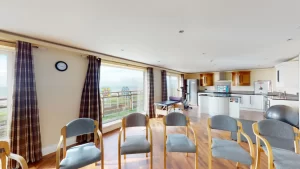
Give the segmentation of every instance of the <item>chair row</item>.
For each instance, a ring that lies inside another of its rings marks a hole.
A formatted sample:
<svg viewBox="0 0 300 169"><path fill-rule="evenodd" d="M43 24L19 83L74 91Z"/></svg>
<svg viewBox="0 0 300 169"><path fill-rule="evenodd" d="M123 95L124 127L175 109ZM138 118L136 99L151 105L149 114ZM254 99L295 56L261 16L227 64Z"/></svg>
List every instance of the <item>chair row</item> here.
<svg viewBox="0 0 300 169"><path fill-rule="evenodd" d="M71 169L84 167L84 166L101 161L101 168L104 169L104 151L102 134L98 129L98 122L87 118L81 118L70 122L61 129L61 134L56 154L56 169ZM119 133L118 146L118 168L121 169L121 156L123 155L126 160L126 154L136 154L145 153L147 158L150 153L150 168L153 169L153 147L152 130L149 124L149 120L148 116L138 113L133 113L122 119L122 126ZM166 169L166 152L178 152L191 153L195 153L195 168L197 168L197 144L196 135L193 129L190 125L189 118L180 113L171 113L163 118L164 124L164 168ZM66 145L66 138L94 133L94 143L88 143L73 147L67 150ZM186 126L186 134L166 134L166 130L167 126ZM146 127L145 134L126 136L126 128L130 127ZM194 144L188 137L188 128L193 132L194 140ZM62 142L63 144L63 159L60 161L60 151ZM98 140L100 140L100 149L97 148ZM123 144L121 141L123 135Z"/></svg>
<svg viewBox="0 0 300 169"><path fill-rule="evenodd" d="M207 126L208 131L209 147L208 168L212 169L212 157L221 158L237 162L236 166L238 167L240 163L247 165L249 165L251 169L259 169L260 163L261 152L265 152L268 158L268 169L272 169L276 166L276 169L293 169L300 168L300 161L299 148L298 144L300 139L298 129L288 124L281 121L268 119L257 122L252 125L254 135L256 136L256 153L255 155L253 143L251 139L243 130L242 123L235 119L228 116L220 115L211 117L208 121ZM215 129L237 133L237 141L225 140L220 139L216 138L212 138L211 133L211 129ZM247 141L249 146L250 154L240 146L241 138L241 134Z"/></svg>

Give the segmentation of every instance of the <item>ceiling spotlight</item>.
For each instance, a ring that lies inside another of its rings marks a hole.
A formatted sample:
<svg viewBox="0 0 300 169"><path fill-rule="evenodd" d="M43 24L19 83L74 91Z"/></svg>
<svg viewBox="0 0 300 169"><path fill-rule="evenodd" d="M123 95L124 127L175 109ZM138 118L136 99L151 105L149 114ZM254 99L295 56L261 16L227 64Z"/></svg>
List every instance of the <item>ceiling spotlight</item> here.
<svg viewBox="0 0 300 169"><path fill-rule="evenodd" d="M184 30L180 30L179 33L184 33Z"/></svg>
<svg viewBox="0 0 300 169"><path fill-rule="evenodd" d="M207 53L202 53L204 55Z"/></svg>
<svg viewBox="0 0 300 169"><path fill-rule="evenodd" d="M290 38L286 40L288 41L286 42L291 41L294 39Z"/></svg>
<svg viewBox="0 0 300 169"><path fill-rule="evenodd" d="M161 61L156 61L159 62Z"/></svg>
<svg viewBox="0 0 300 169"><path fill-rule="evenodd" d="M213 60L210 60L210 62L213 62Z"/></svg>
<svg viewBox="0 0 300 169"><path fill-rule="evenodd" d="M124 49L121 49L121 51L124 51Z"/></svg>

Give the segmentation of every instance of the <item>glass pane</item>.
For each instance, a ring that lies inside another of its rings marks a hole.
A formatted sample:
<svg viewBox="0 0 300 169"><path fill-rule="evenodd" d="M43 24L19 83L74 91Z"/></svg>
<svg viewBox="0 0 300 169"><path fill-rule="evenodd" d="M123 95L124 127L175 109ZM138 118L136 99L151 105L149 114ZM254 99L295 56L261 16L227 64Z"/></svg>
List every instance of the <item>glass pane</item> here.
<svg viewBox="0 0 300 169"><path fill-rule="evenodd" d="M3 138L7 136L7 112L8 114L7 107L7 97L8 93L7 80L7 56L2 54L0 54L0 138Z"/></svg>
<svg viewBox="0 0 300 169"><path fill-rule="evenodd" d="M126 68L103 65L101 66L100 81L100 87L103 109L103 123L105 123L120 119L125 116L131 113L137 112L144 113L144 70L139 70Z"/></svg>
<svg viewBox="0 0 300 169"><path fill-rule="evenodd" d="M167 85L168 93L168 97L173 96L179 96L179 78L176 76L167 76Z"/></svg>

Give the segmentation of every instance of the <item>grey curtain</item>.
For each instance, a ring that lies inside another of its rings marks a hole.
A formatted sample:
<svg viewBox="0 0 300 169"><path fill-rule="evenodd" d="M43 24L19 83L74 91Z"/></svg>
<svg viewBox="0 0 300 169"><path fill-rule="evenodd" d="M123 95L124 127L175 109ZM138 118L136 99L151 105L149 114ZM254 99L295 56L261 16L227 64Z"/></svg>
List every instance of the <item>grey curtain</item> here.
<svg viewBox="0 0 300 169"><path fill-rule="evenodd" d="M147 80L148 96L148 104L149 116L150 118L154 118L155 117L154 104L154 85L153 72L153 68L148 67L147 70Z"/></svg>
<svg viewBox="0 0 300 169"><path fill-rule="evenodd" d="M81 100L79 117L82 118L90 118L98 121L99 123L99 130L102 131L102 110L101 106L100 89L100 75L101 59L98 59L94 56L88 56L89 63L88 64L88 68L84 85L82 92ZM93 136L87 135L77 136L77 142L87 142L93 139Z"/></svg>
<svg viewBox="0 0 300 169"><path fill-rule="evenodd" d="M164 70L162 70L161 73L161 79L162 87L161 85L162 91L162 101L164 101L168 100L168 95L167 90L168 92L167 85L167 72Z"/></svg>
<svg viewBox="0 0 300 169"><path fill-rule="evenodd" d="M15 72L14 83L13 97L12 116L10 136L10 145L12 153L14 153L23 156L27 162L34 162L38 161L42 158L41 145L40 125L39 118L39 114L37 98L36 89L34 69L33 63L32 52L32 47L30 43L18 41L17 43L16 50ZM20 168L19 163L17 165L15 161L11 161L10 164L12 168Z"/></svg>

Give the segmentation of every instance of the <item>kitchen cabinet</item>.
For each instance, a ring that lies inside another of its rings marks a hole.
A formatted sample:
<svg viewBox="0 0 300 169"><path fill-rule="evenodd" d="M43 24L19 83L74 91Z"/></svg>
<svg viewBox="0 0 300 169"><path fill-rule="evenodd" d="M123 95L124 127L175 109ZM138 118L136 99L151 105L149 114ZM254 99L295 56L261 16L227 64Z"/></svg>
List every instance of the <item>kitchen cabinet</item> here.
<svg viewBox="0 0 300 169"><path fill-rule="evenodd" d="M298 74L299 76L299 68L298 61L292 61L288 62L284 62L275 66L276 68L276 88L284 90L292 88L294 89L298 89L299 87Z"/></svg>
<svg viewBox="0 0 300 169"><path fill-rule="evenodd" d="M221 115L219 114L229 115L229 97L209 97L208 102L209 100L208 106L209 104L209 114L213 116L214 115Z"/></svg>
<svg viewBox="0 0 300 169"><path fill-rule="evenodd" d="M202 113L207 113L208 115L209 111L209 96L198 96L198 105L200 109L201 114Z"/></svg>
<svg viewBox="0 0 300 169"><path fill-rule="evenodd" d="M240 108L244 110L263 111L264 101L264 96L262 95L237 95L235 96L240 96L241 98L240 104Z"/></svg>
<svg viewBox="0 0 300 169"><path fill-rule="evenodd" d="M213 75L215 74L211 73L203 73L205 74L200 74L200 86L212 86L214 85L213 81L214 83Z"/></svg>
<svg viewBox="0 0 300 169"><path fill-rule="evenodd" d="M239 71L237 72L232 72L232 85L235 86L250 86L251 84L250 73L252 72L248 71Z"/></svg>

